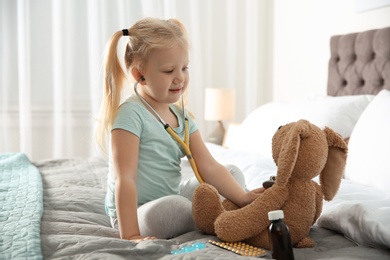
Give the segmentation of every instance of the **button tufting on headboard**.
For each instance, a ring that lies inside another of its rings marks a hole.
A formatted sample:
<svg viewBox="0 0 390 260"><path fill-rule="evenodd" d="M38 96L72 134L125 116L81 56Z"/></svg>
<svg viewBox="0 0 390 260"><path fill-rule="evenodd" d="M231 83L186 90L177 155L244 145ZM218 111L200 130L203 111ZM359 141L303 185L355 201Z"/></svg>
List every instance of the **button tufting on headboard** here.
<svg viewBox="0 0 390 260"><path fill-rule="evenodd" d="M372 94L376 94L383 89L390 89L390 26L386 28L342 35L333 36L330 40L330 46L331 56L329 60L328 89L327 88L328 95L336 96L345 95Z"/></svg>
<svg viewBox="0 0 390 260"><path fill-rule="evenodd" d="M383 78L382 77L379 81L379 86L384 86L384 84L385 82Z"/></svg>

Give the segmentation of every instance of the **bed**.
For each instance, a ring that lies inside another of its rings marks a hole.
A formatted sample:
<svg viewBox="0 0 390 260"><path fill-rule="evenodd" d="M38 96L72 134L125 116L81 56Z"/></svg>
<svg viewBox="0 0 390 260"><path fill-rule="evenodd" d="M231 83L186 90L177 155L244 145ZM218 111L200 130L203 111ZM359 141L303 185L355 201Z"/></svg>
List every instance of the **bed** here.
<svg viewBox="0 0 390 260"><path fill-rule="evenodd" d="M245 175L247 187L251 189L258 187L277 171L271 156L271 138L278 126L304 118L321 127L328 126L335 130L348 140L349 152L345 173L338 193L332 201L324 203L322 214L311 230L309 235L317 242L315 248L294 249L295 259L390 259L390 95L390 27L357 33L333 36L330 41L331 53L329 63L328 95L323 97L313 97L304 101L287 103L271 102L261 106L248 115L237 128L238 137L229 141L228 148L209 143L208 147L217 160L224 164L233 163L242 169ZM138 244L119 239L119 232L112 228L103 207L106 185L107 163L99 158L76 158L36 161L32 162L24 153L6 153L0 155L0 259L250 259L255 258L241 256L208 243L209 239L219 241L216 237L193 231L169 240L144 241ZM182 161L183 179L193 176L187 160ZM269 251L262 258L271 258Z"/></svg>

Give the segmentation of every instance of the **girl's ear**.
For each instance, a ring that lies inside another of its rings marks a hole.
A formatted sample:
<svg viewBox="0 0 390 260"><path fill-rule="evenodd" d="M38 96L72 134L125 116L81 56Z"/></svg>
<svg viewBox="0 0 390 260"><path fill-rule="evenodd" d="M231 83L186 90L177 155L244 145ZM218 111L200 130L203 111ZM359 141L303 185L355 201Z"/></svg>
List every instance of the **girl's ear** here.
<svg viewBox="0 0 390 260"><path fill-rule="evenodd" d="M146 83L140 78L143 76L139 69L137 67L133 67L131 70L131 73L133 77L137 82L138 80L140 84L143 85Z"/></svg>

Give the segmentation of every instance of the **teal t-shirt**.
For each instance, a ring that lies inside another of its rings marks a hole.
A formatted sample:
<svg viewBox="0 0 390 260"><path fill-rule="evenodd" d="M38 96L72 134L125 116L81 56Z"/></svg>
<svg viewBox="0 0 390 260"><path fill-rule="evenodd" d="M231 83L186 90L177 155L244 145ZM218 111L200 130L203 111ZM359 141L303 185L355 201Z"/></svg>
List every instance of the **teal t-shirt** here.
<svg viewBox="0 0 390 260"><path fill-rule="evenodd" d="M122 129L130 132L137 136L140 140L137 182L138 206L161 197L179 193L179 185L182 179L180 163L185 154L181 147L165 129L163 125L156 118L145 106L136 95L132 95L121 105L113 125L112 129ZM106 207L107 214L112 217L116 217L114 172L111 152L109 155L109 170L107 182ZM178 119L179 126L173 129L180 138L184 140L185 126L185 122L182 109L175 105L171 105L171 109ZM189 131L190 135L197 130L196 124L189 117Z"/></svg>

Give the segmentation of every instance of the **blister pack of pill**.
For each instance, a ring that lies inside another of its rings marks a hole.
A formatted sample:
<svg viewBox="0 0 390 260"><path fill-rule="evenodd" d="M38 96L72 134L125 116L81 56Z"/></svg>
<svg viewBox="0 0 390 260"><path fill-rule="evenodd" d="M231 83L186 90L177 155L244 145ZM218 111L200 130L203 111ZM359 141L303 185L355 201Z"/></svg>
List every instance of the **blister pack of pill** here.
<svg viewBox="0 0 390 260"><path fill-rule="evenodd" d="M209 244L210 243L217 246L243 256L248 256L261 257L266 255L267 253L264 249L252 246L242 242L220 242L212 240L209 240Z"/></svg>

